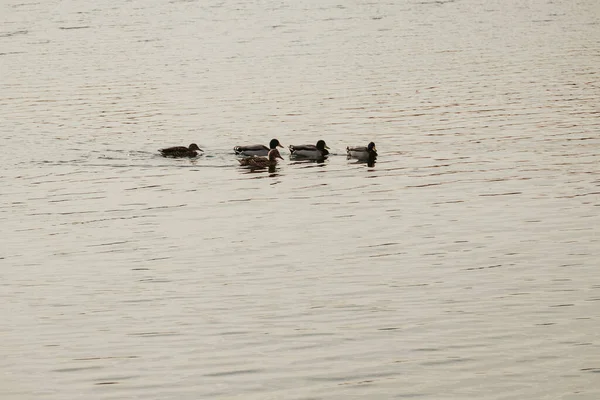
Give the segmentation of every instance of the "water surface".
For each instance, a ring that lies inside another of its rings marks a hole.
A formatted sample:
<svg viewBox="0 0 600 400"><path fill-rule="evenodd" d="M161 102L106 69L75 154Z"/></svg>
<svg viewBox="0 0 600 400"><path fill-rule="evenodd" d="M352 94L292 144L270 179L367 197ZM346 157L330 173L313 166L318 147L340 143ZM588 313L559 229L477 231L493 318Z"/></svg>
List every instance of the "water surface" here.
<svg viewBox="0 0 600 400"><path fill-rule="evenodd" d="M600 91L600 8L596 1L562 2L414 1L390 2L198 2L22 2L9 0L0 5L0 131L4 154L0 182L0 308L3 317L0 389L6 399L255 398L597 399L600 395L599 319ZM323 163L292 161L286 149L275 172L240 169L231 148L237 144L266 143L274 136L286 145L326 140L333 154ZM380 155L374 167L346 159L344 147L375 141ZM156 149L193 142L207 151L195 160L162 159Z"/></svg>

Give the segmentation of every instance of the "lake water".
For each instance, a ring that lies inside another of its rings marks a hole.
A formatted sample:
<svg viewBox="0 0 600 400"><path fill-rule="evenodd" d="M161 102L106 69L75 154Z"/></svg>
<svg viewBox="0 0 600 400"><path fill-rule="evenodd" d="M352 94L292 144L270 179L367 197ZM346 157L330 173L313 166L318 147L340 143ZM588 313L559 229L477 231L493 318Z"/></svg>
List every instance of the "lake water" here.
<svg viewBox="0 0 600 400"><path fill-rule="evenodd" d="M3 146L0 199L0 338L0 394L2 399L192 399L203 398L278 399L599 399L600 387L600 3L596 0L562 1L307 1L42 1L4 0L0 6L0 136ZM266 143L275 136L285 145L326 141L333 154L323 163L292 161L286 148L275 172L240 169L231 148L237 144ZM376 142L380 157L373 167L345 158L345 146ZM197 142L206 154L193 160L160 158L158 148Z"/></svg>

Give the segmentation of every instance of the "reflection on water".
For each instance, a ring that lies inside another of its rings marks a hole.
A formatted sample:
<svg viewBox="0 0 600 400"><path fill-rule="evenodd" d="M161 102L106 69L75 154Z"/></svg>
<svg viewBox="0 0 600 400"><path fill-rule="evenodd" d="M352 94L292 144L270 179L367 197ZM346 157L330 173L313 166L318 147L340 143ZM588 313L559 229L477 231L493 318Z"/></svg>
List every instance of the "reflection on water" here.
<svg viewBox="0 0 600 400"><path fill-rule="evenodd" d="M246 167L240 166L239 168L241 173L246 174L253 175L260 174L264 175L266 173L270 177L274 177L279 176L279 171L280 169L275 165L268 165L270 166L264 168L258 167L257 168L251 167Z"/></svg>
<svg viewBox="0 0 600 400"><path fill-rule="evenodd" d="M364 158L358 158L347 155L346 159L355 164L367 164L368 167L374 167L377 160L377 155L371 154Z"/></svg>
<svg viewBox="0 0 600 400"><path fill-rule="evenodd" d="M155 3L75 2L66 7L44 2L23 3L8 1L0 7L0 131L6 155L0 175L0 225L3 233L0 259L3 356L0 366L3 396L10 399L119 398L368 398L419 397L435 399L598 398L597 304L600 298L599 233L598 10L596 1L481 4L475 1L321 4L281 2L250 4L186 1ZM323 160L292 159L287 148L276 166L253 170L241 167L232 149L236 143L263 143L276 136L285 144L326 140L331 153ZM179 143L198 143L205 155L190 159L162 158L157 149ZM377 143L378 159L346 159L346 147L371 141Z"/></svg>

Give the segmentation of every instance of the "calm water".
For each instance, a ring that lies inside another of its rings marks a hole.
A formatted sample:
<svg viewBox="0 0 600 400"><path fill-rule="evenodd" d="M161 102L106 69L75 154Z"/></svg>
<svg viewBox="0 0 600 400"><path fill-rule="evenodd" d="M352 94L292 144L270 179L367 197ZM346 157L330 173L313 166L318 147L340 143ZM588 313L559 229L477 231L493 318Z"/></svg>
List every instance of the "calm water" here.
<svg viewBox="0 0 600 400"><path fill-rule="evenodd" d="M276 399L418 398L433 399L599 399L600 387L600 3L596 0L564 1L295 1L229 2L211 1L42 1L3 0L0 6L0 136L3 146L0 199L0 335L0 392L2 399L190 399L207 398ZM237 166L233 145L267 142L275 136L285 145L327 141L334 154L323 164L292 162L287 151L275 172L250 172ZM373 168L345 159L346 145L365 145L373 139L381 155ZM160 158L157 148L197 142L207 153L193 161Z"/></svg>

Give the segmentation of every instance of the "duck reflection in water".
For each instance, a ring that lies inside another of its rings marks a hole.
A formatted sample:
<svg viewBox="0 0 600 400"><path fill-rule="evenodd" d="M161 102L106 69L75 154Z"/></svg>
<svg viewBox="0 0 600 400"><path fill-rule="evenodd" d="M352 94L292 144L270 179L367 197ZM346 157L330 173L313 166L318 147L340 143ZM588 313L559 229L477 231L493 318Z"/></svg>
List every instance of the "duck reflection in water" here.
<svg viewBox="0 0 600 400"><path fill-rule="evenodd" d="M292 157L289 158L296 160L289 163L291 164L288 165L295 165L302 166L305 168L320 167L324 167L329 164L325 161L327 161L327 158L323 158L313 159L304 158L296 159Z"/></svg>
<svg viewBox="0 0 600 400"><path fill-rule="evenodd" d="M271 165L266 168L255 168L251 167L240 169L240 172L252 179L269 178L276 178L281 176L280 169L275 165Z"/></svg>
<svg viewBox="0 0 600 400"><path fill-rule="evenodd" d="M376 162L376 156L369 156L367 163L368 167L374 167Z"/></svg>

